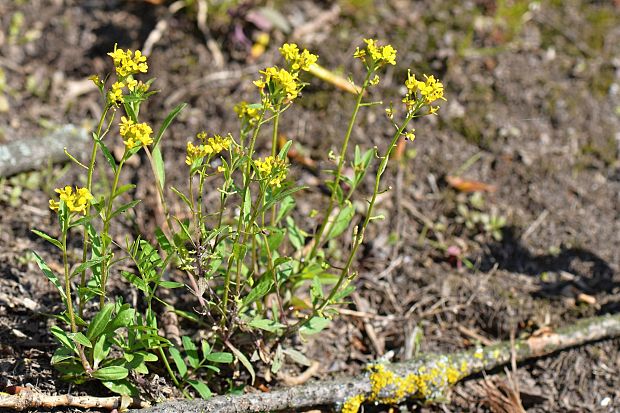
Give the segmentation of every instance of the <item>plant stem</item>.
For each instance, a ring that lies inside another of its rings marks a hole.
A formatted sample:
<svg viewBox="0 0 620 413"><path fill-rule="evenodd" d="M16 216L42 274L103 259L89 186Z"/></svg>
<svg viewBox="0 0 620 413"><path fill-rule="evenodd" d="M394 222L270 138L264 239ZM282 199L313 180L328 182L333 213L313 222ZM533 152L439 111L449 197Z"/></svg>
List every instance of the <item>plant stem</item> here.
<svg viewBox="0 0 620 413"><path fill-rule="evenodd" d="M341 150L339 155L339 159L337 168L333 183L330 199L327 207L324 212L322 222L314 237L314 244L308 256L308 262L315 257L317 252L321 245L321 239L330 219L330 216L335 206L338 189L346 156L346 153L349 141L356 119L357 115L362 104L363 95L368 85L370 77L374 72L368 71L356 100L355 106L347 128Z"/></svg>
<svg viewBox="0 0 620 413"><path fill-rule="evenodd" d="M98 146L96 142L93 143L90 160L87 173L87 183L86 187L91 194L92 192L92 184ZM88 250L90 245L88 230L85 225L83 228L83 245L82 262L86 262L88 254ZM102 128L110 106L106 104L105 108L100 118L95 132L98 139L100 139ZM79 291L79 298L80 296L78 311L79 316L83 318L83 312L85 303L83 301L83 294ZM84 289L86 285L86 270L81 272L80 285L80 291ZM90 212L90 202L86 206L86 210L85 215L88 216Z"/></svg>
<svg viewBox="0 0 620 413"><path fill-rule="evenodd" d="M106 207L104 218L104 222L102 234L102 256L104 257L101 268L101 284L100 309L105 305L106 289L109 268L108 267L108 249L110 241L109 232L113 205L114 195L116 191L120 177L120 173L124 164L127 151L127 149L116 169L114 179Z"/></svg>
<svg viewBox="0 0 620 413"><path fill-rule="evenodd" d="M318 311L322 310L328 305L339 290L342 284L349 274L349 270L357 251L363 240L365 231L372 217L373 208L379 193L379 187L381 182L381 178L385 170L390 159L390 155L410 120L415 116L415 110L405 120L397 130L393 136L386 153L382 159L377 172L372 197L368 204L365 218L361 226L358 230L353 240L353 244L347 260L346 264L341 271L339 278L328 296L319 307Z"/></svg>
<svg viewBox="0 0 620 413"><path fill-rule="evenodd" d="M279 124L280 110L281 106L279 104L276 108L276 112L274 118L272 137L272 141L271 156L275 158L277 153L278 137L278 128ZM276 214L276 207L275 202L271 210L271 217L270 224L274 226ZM263 214L263 226L265 221L264 216L264 211Z"/></svg>
<svg viewBox="0 0 620 413"><path fill-rule="evenodd" d="M221 327L225 326L226 320L227 307L230 293L230 288L232 264L234 260L234 248L238 245L242 229L244 218L245 199L249 189L251 172L252 172L252 157L255 145L262 122L267 109L264 105L260 115L260 116L253 131L248 152L247 151L246 170L243 179L245 180L240 202L240 209L235 237L232 246L233 251L229 257L224 282L224 294L222 302L222 312Z"/></svg>

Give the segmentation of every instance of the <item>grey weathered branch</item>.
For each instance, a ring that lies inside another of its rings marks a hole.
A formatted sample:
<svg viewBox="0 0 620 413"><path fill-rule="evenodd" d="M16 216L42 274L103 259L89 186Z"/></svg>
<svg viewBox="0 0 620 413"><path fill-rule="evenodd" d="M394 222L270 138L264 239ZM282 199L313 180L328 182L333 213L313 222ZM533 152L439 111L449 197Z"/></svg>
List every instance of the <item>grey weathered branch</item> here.
<svg viewBox="0 0 620 413"><path fill-rule="evenodd" d="M379 369L351 378L307 384L303 386L281 389L266 393L253 393L236 396L218 396L208 400L190 400L168 401L135 413L191 413L206 412L231 413L273 411L324 405L342 405L346 400L352 401L357 395L357 401L370 400L386 401L425 396L427 400L440 397L446 389L457 381L473 374L486 370L490 370L510 362L512 347L511 342L502 342L497 345L482 347L449 355L441 354L429 354L407 361L385 365L381 370L386 369L381 375L376 375ZM570 326L564 327L552 333L535 336L521 340L515 340L514 347L517 362L539 357L564 349L607 338L620 336L620 315L608 315L581 320ZM378 381L383 381L383 386L377 390Z"/></svg>
<svg viewBox="0 0 620 413"><path fill-rule="evenodd" d="M49 162L54 163L64 161L68 159L64 152L65 147L71 153L79 159L81 154L90 142L88 134L85 129L71 125L66 125L46 136L40 138L22 139L18 139L6 144L0 145L0 177L7 177L22 172L39 169L47 166Z"/></svg>

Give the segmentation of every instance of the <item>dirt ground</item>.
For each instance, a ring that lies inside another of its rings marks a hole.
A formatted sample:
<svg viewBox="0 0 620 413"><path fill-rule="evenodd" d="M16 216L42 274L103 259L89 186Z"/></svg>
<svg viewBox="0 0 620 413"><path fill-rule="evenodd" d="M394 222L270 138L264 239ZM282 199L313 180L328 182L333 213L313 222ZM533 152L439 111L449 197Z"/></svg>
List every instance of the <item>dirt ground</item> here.
<svg viewBox="0 0 620 413"><path fill-rule="evenodd" d="M232 106L240 101L257 99L251 81L259 69L277 62L277 46L290 39L317 53L323 66L349 74L360 74L350 55L365 37L375 37L395 45L400 63L385 74L380 93L397 101L407 66L417 73L433 73L445 83L447 99L437 117L417 122L415 143L409 144L405 162L388 170L392 191L381 199L379 209L387 218L374 224L358 263L357 293L347 311L318 339L296 345L310 358L321 362L317 378L360 372L366 364L379 358L399 360L424 351L454 352L480 342L494 342L568 324L580 318L620 311L620 3L611 1L500 0L446 1L363 0L267 2L280 18L254 17L264 2L233 2L209 15L211 49L192 12L184 9L171 16L167 4L129 0L18 0L0 2L0 144L45 135L66 123L89 126L99 115L98 95L86 78L112 69L107 53L117 43L124 48L141 48L157 24L165 20L168 26L149 54L150 71L160 92L148 104L145 113L156 124L180 101L189 104L163 141L171 185L184 186L183 162L186 139L201 129L222 133L238 130ZM36 267L29 250L37 250L52 260L51 250L29 229L55 231L53 216L46 206L55 186L75 183L76 170L61 165L2 179L0 189L0 388L10 385L31 386L45 393L107 394L96 386L72 387L61 381L49 363L55 344L47 330L61 302L54 289ZM606 340L520 365L514 376L527 412L620 412L620 340ZM314 78L299 103L283 121L281 129L308 156L320 162L337 147L353 103L351 97ZM446 412L489 412L481 376L457 385L446 404L432 406L402 405L401 411ZM385 145L390 131L379 110L363 110L353 140L367 147ZM120 231L153 230L147 201ZM253 59L248 48L261 30L272 36L265 53ZM152 181L143 164L134 166L127 178L148 187ZM480 192L463 192L454 177L485 184ZM322 195L311 189L300 206L302 214ZM164 379L148 378L160 384L159 394L172 394ZM309 179L300 168L295 174L300 183ZM503 370L489 375L492 380L504 380ZM122 293L124 281L114 280L116 290ZM412 345L419 333L423 335L418 349Z"/></svg>

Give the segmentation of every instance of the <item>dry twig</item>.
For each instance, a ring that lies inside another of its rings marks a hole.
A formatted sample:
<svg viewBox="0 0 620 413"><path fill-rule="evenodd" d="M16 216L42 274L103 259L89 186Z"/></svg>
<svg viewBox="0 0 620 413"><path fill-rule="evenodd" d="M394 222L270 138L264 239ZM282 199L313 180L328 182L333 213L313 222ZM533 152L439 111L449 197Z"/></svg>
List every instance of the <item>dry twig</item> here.
<svg viewBox="0 0 620 413"><path fill-rule="evenodd" d="M126 396L104 397L79 396L65 395L51 396L29 390L22 390L18 394L5 396L0 395L0 408L6 408L18 411L42 408L47 409L58 407L75 407L87 409L111 409L125 410L129 408L145 408L149 406L148 402Z"/></svg>

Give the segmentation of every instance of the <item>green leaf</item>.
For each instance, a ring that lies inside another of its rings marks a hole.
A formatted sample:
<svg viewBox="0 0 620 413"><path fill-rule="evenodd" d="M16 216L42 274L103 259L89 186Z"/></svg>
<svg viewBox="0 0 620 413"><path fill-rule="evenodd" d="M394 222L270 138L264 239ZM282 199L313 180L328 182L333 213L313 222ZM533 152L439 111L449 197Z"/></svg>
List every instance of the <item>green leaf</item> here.
<svg viewBox="0 0 620 413"><path fill-rule="evenodd" d="M204 382L192 379L188 379L187 381L198 393L202 399L208 399L212 397L212 392Z"/></svg>
<svg viewBox="0 0 620 413"><path fill-rule="evenodd" d="M117 328L128 327L135 323L135 316L136 310L130 307L126 304L121 309L111 323L107 326L106 331L109 332L114 332Z"/></svg>
<svg viewBox="0 0 620 413"><path fill-rule="evenodd" d="M124 185L123 185L118 188L117 189L112 199L114 199L116 198L125 192L126 192L135 188L136 188L136 185L134 184L126 184Z"/></svg>
<svg viewBox="0 0 620 413"><path fill-rule="evenodd" d="M247 294L243 300L243 307L247 306L252 303L260 299L269 293L273 284L273 280L269 273L259 279L257 284L253 286L249 293Z"/></svg>
<svg viewBox="0 0 620 413"><path fill-rule="evenodd" d="M284 361L284 354L283 354L281 345L278 344L273 360L272 359L271 372L274 373L274 374L278 372L282 366Z"/></svg>
<svg viewBox="0 0 620 413"><path fill-rule="evenodd" d="M51 365L55 365L62 362L67 360L74 359L75 355L73 351L72 350L65 347L60 347L58 348L57 348L53 355L51 359Z"/></svg>
<svg viewBox="0 0 620 413"><path fill-rule="evenodd" d="M127 396L137 397L139 393L135 386L131 384L128 380L124 379L123 380L113 381L102 381L101 383L110 390L115 393Z"/></svg>
<svg viewBox="0 0 620 413"><path fill-rule="evenodd" d="M55 336L58 341L66 348L71 350L76 354L78 354L77 348L72 340L68 336L66 332L57 326L52 326L50 329L51 334Z"/></svg>
<svg viewBox="0 0 620 413"><path fill-rule="evenodd" d="M165 188L165 168L162 154L160 146L155 146L152 152L152 156L154 165L153 166L160 188Z"/></svg>
<svg viewBox="0 0 620 413"><path fill-rule="evenodd" d="M187 105L186 103L181 103L174 108L167 116L164 120L155 138L152 146L155 148L157 147L164 133L171 123L175 118Z"/></svg>
<svg viewBox="0 0 620 413"><path fill-rule="evenodd" d="M301 327L299 331L302 336L306 336L316 334L322 331L330 322L330 320L326 318L315 316L310 319L303 327Z"/></svg>
<svg viewBox="0 0 620 413"><path fill-rule="evenodd" d="M285 232L283 229L272 227L268 227L269 235L267 236L267 240L269 247L270 251L277 251L283 240L284 240Z"/></svg>
<svg viewBox="0 0 620 413"><path fill-rule="evenodd" d="M91 268L98 265L103 261L103 257L98 257L86 261L82 263L76 268L72 271L71 276L72 277L83 272L87 269Z"/></svg>
<svg viewBox="0 0 620 413"><path fill-rule="evenodd" d="M348 296L353 292L355 291L355 287L353 285L349 285L344 288L343 288L335 294L332 300L333 302L337 302Z"/></svg>
<svg viewBox="0 0 620 413"><path fill-rule="evenodd" d="M34 229L30 230L40 237L47 241L51 243L58 248L62 250L62 243L58 240L53 238L47 234L41 231Z"/></svg>
<svg viewBox="0 0 620 413"><path fill-rule="evenodd" d="M121 275L129 282L132 284L137 288L142 291L146 293L149 293L149 289L145 282L141 278L134 274L130 272L126 271L121 271Z"/></svg>
<svg viewBox="0 0 620 413"><path fill-rule="evenodd" d="M158 285L165 288L171 288L171 289L183 287L185 284L179 282L171 281L160 281Z"/></svg>
<svg viewBox="0 0 620 413"><path fill-rule="evenodd" d="M159 245L163 251L165 251L168 255L172 255L174 252L173 246L171 244L169 240L165 234L161 229L162 228L156 228L155 233L155 235Z"/></svg>
<svg viewBox="0 0 620 413"><path fill-rule="evenodd" d="M194 344L188 336L182 336L182 343L187 356L187 359L191 367L195 369L200 365L200 361L196 345Z"/></svg>
<svg viewBox="0 0 620 413"><path fill-rule="evenodd" d="M350 225L354 216L355 212L355 208L350 201L346 201L346 206L340 210L330 227L328 234L325 239L327 241L337 237L345 231Z"/></svg>
<svg viewBox="0 0 620 413"><path fill-rule="evenodd" d="M41 257L34 251L32 251L34 257L37 264L41 270L44 274L57 289L59 292L62 299L65 304L67 303L67 298L62 286L57 275L53 272Z"/></svg>
<svg viewBox="0 0 620 413"><path fill-rule="evenodd" d="M243 353L235 347L229 342L225 342L226 345L233 353L250 374L252 379L251 384L255 384L254 383L256 376L256 375L251 363Z"/></svg>
<svg viewBox="0 0 620 413"><path fill-rule="evenodd" d="M79 332L75 333L68 333L67 336L75 342L89 348L92 348L92 344L88 338L85 337L83 333Z"/></svg>
<svg viewBox="0 0 620 413"><path fill-rule="evenodd" d="M120 366L107 366L109 367L104 367L97 370L92 373L92 376L100 380L110 381L114 381L123 379L127 377L129 372L126 367Z"/></svg>
<svg viewBox="0 0 620 413"><path fill-rule="evenodd" d="M211 348L209 344L206 340L201 340L201 350L204 358L205 357L211 353Z"/></svg>
<svg viewBox="0 0 620 413"><path fill-rule="evenodd" d="M311 294L312 302L315 303L324 297L322 287L319 276L315 276L313 279L311 289Z"/></svg>
<svg viewBox="0 0 620 413"><path fill-rule="evenodd" d="M301 365L306 366L310 366L311 362L304 354L297 350L290 348L283 350L284 354L288 355L293 361Z"/></svg>
<svg viewBox="0 0 620 413"><path fill-rule="evenodd" d="M286 216L292 211L296 204L295 199L291 196L285 196L279 204L279 208L274 225L278 223Z"/></svg>
<svg viewBox="0 0 620 413"><path fill-rule="evenodd" d="M288 232L289 239L294 249L298 250L302 250L305 244L305 237L307 234L302 231L302 230L298 228L293 219L290 216L286 217Z"/></svg>
<svg viewBox="0 0 620 413"><path fill-rule="evenodd" d="M278 158L285 160L292 144L293 142L292 140L288 140L283 146L280 150L278 154Z"/></svg>
<svg viewBox="0 0 620 413"><path fill-rule="evenodd" d="M107 356L110 349L110 345L106 346L106 337L102 334L97 341L93 349L93 369L98 369L99 365Z"/></svg>
<svg viewBox="0 0 620 413"><path fill-rule="evenodd" d="M207 355L206 355L205 359L211 362L228 364L233 362L233 356L231 353L225 352L214 352Z"/></svg>
<svg viewBox="0 0 620 413"><path fill-rule="evenodd" d="M108 219L110 219L132 208L136 205L142 201L140 200L134 200L132 201L122 205L113 212L112 213Z"/></svg>
<svg viewBox="0 0 620 413"><path fill-rule="evenodd" d="M281 329L285 327L284 325L273 320L265 319L254 319L248 324L252 327L261 329L267 331L272 332L276 332Z"/></svg>
<svg viewBox="0 0 620 413"><path fill-rule="evenodd" d="M181 354L177 348L173 347L169 348L169 352L174 362L181 377L185 377L187 373L187 367L185 363Z"/></svg>
<svg viewBox="0 0 620 413"><path fill-rule="evenodd" d="M87 331L86 336L89 340L93 340L101 335L110 321L112 313L115 307L113 303L108 303L97 313L91 322L89 326Z"/></svg>

